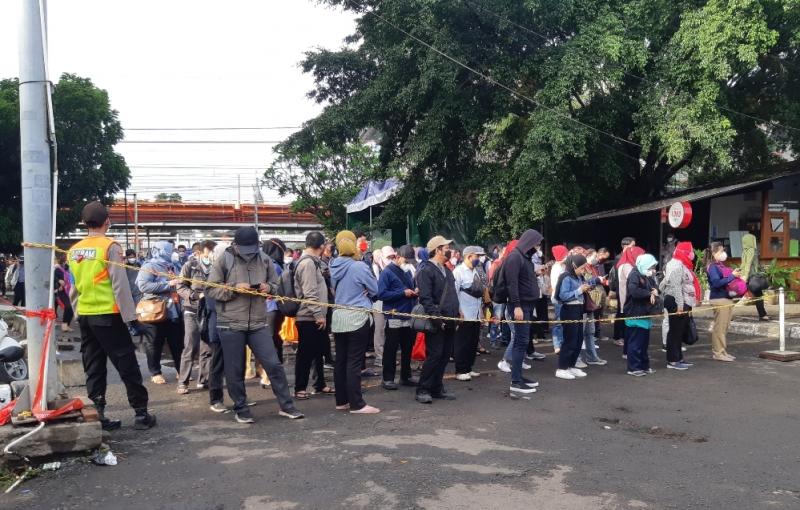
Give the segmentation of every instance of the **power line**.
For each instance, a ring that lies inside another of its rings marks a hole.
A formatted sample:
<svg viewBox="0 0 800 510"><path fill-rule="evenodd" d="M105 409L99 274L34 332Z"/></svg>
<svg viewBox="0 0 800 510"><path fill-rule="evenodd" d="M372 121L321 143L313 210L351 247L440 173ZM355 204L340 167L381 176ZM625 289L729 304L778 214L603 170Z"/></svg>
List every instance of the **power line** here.
<svg viewBox="0 0 800 510"><path fill-rule="evenodd" d="M587 124L568 115L564 114L529 97L479 71L444 52L432 45L408 32L375 12L368 10L361 4L355 0L349 1L363 9L365 13L371 15L417 42L450 61L480 77L486 81L507 91L516 97L520 98L546 110L564 119L601 134L603 134L615 140L640 148L643 147L639 144Z"/></svg>
<svg viewBox="0 0 800 510"><path fill-rule="evenodd" d="M278 130L299 129L303 126L275 126L273 127L146 127L124 128L124 131L257 131Z"/></svg>
<svg viewBox="0 0 800 510"><path fill-rule="evenodd" d="M283 141L242 140L123 140L116 143L125 144L278 144Z"/></svg>

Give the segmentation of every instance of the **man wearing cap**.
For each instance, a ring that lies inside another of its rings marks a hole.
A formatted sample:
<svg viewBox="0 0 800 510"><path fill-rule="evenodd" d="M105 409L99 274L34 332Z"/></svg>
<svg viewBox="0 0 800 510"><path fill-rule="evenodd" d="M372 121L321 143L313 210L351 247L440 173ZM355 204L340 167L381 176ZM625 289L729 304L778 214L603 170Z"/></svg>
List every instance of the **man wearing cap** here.
<svg viewBox="0 0 800 510"><path fill-rule="evenodd" d="M149 429L156 424L156 417L148 413L148 393L142 382L142 376L135 354L135 348L129 332L128 324L135 324L136 316L135 307L125 268L121 265L123 261L121 246L105 235L110 225L107 208L98 201L85 205L81 217L88 230L88 236L74 245L67 254L74 282L69 294L73 307L78 316L81 333L81 350L88 394L97 409L103 429L112 430L121 427L121 421L108 419L105 415L107 379L107 363L109 359L117 370L125 386L129 403L135 412L134 428L141 430Z"/></svg>
<svg viewBox="0 0 800 510"><path fill-rule="evenodd" d="M426 315L459 318L459 304L453 274L444 264L451 258L451 241L438 234L427 243L430 263L421 265L416 275L419 292L419 302L423 305ZM427 355L423 365L415 400L421 403L430 404L434 398L439 399L452 400L456 397L446 391L443 384L443 378L450 355L453 350L455 329L457 321L452 320L432 319L435 331L426 333L426 345Z"/></svg>
<svg viewBox="0 0 800 510"><path fill-rule="evenodd" d="M216 323L223 354L224 370L229 394L234 403L234 418L238 423L251 424L254 420L247 403L244 379L245 371L245 348L249 346L253 354L266 371L280 408L278 415L292 419L304 418L296 408L290 394L286 375L273 344L271 333L267 328L267 310L265 297L246 293L252 291L273 294L277 292L279 280L271 259L261 251L258 234L254 227L241 227L235 232L233 244L214 260L207 280L209 285L204 292L215 301ZM229 288L220 288L217 284L235 288L243 292L237 292Z"/></svg>
<svg viewBox="0 0 800 510"><path fill-rule="evenodd" d="M485 254L483 249L477 246L467 246L463 251L463 262L457 266L453 272L461 315L465 321L459 324L456 332L454 351L456 379L460 381L470 381L473 377L478 377L481 373L473 371L480 335L480 323L481 307L484 290L487 282L478 269L480 262L480 257Z"/></svg>

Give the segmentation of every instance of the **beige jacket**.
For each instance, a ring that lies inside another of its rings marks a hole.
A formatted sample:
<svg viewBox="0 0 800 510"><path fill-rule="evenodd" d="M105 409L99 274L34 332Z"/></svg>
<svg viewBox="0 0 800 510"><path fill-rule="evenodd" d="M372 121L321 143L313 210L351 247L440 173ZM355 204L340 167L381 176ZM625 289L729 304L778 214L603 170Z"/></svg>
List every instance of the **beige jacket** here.
<svg viewBox="0 0 800 510"><path fill-rule="evenodd" d="M328 303L328 292L326 283L321 268L321 262L319 258L308 254L304 254L297 263L294 274L295 284L295 293L298 298L311 300L317 302L324 303ZM299 309L296 319L298 321L314 321L325 319L327 315L327 307L320 305L313 305L302 303Z"/></svg>

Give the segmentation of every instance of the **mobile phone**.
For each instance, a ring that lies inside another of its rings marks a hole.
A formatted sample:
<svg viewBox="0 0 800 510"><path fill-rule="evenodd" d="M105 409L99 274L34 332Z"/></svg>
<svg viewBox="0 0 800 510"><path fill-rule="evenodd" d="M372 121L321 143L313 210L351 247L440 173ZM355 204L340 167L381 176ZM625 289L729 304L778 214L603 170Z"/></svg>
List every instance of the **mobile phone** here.
<svg viewBox="0 0 800 510"><path fill-rule="evenodd" d="M250 289L255 290L260 290L260 284L251 284L250 287Z"/></svg>

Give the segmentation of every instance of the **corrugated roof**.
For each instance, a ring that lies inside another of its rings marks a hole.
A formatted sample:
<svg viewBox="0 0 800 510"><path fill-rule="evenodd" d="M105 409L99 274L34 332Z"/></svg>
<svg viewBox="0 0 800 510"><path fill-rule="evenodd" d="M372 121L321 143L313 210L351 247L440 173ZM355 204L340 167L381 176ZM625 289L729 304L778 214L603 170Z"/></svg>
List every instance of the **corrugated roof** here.
<svg viewBox="0 0 800 510"><path fill-rule="evenodd" d="M757 188L778 179L795 175L800 175L800 172L792 172L755 181L712 188L689 190L683 193L670 196L651 202L626 208L609 210L581 216L573 219L560 221L559 223L566 223L578 221L587 221L641 213L659 210L679 201L686 201L690 202L723 195L738 191L743 192L753 188Z"/></svg>

